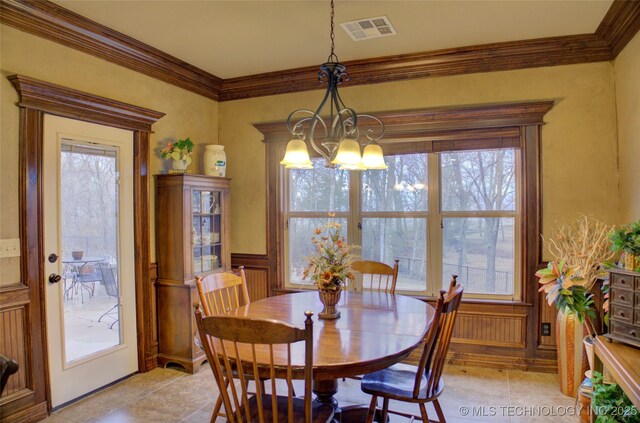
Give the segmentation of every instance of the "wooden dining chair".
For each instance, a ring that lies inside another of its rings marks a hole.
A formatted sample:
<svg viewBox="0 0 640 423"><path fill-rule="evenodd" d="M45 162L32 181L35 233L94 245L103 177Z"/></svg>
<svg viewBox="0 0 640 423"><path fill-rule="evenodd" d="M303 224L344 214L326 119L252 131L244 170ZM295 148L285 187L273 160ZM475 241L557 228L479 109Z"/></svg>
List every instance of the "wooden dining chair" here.
<svg viewBox="0 0 640 423"><path fill-rule="evenodd" d="M383 404L380 421L386 422L388 413L396 414L413 419L417 418L425 423L429 421L425 404L432 401L440 423L445 423L446 420L438 400L444 386L442 375L457 313L464 289L458 284L454 275L449 292L442 290L436 304L433 324L425 337L423 349L418 366L413 366L402 364L397 364L386 369L366 375L362 378L361 387L362 391L372 396L366 423L373 422L378 397L383 398ZM389 410L389 403L390 399L403 402L418 403L420 411L420 416L397 411Z"/></svg>
<svg viewBox="0 0 640 423"><path fill-rule="evenodd" d="M196 276L196 284L199 296L205 315L209 316L228 313L228 312L250 303L245 274L244 267L240 265L238 274L231 272L213 273L204 277Z"/></svg>
<svg viewBox="0 0 640 423"><path fill-rule="evenodd" d="M246 281L244 267L240 266L238 270L238 274L231 272L213 273L204 277L196 276L196 284L200 300L205 316L209 316L225 314L242 306L250 303ZM226 417L225 413L220 413L223 402L221 396L218 396L212 416L213 422L217 416ZM234 372L232 376L237 377L237 372ZM196 343L201 343L201 341L196 340Z"/></svg>
<svg viewBox="0 0 640 423"><path fill-rule="evenodd" d="M395 294L395 290L398 276L399 260L396 259L393 267L390 266L384 263L373 261L354 261L352 264L352 269L362 275L362 289L365 290Z"/></svg>
<svg viewBox="0 0 640 423"><path fill-rule="evenodd" d="M275 320L252 319L223 315L204 317L200 309L196 308L195 315L199 333L224 404L227 420L232 423L264 422L306 422L331 422L335 411L331 405L312 401L313 333L312 311L305 311L305 328L301 329ZM251 375L254 380L267 378L271 380L269 394L260 384L256 384L256 394L248 393L245 375ZM304 379L304 398L294 398L292 380L301 374ZM304 343L304 364L293 365L293 351L302 352L293 345L300 342ZM237 387L230 375L237 369L241 384ZM277 378L284 379L284 383L276 383ZM284 391L287 395L277 395Z"/></svg>

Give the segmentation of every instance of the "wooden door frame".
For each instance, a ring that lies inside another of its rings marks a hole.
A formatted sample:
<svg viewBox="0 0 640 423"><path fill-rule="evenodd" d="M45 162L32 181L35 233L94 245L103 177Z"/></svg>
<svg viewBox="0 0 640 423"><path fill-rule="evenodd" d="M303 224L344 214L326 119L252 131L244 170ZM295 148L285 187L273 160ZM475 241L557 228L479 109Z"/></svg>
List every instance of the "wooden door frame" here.
<svg viewBox="0 0 640 423"><path fill-rule="evenodd" d="M32 389L34 393L33 407L46 402L47 411L51 411L49 371L47 361L47 345L44 292L44 271L42 171L43 136L44 116L49 114L133 131L133 162L135 281L137 341L139 371L144 372L157 366L157 337L155 333L155 317L154 290L149 278L150 269L149 176L148 168L151 125L165 114L155 111L18 75L13 75L8 78L20 95L19 176L20 233L21 247L21 284L27 288L30 305L27 321L25 338L32 351L29 363L20 363L31 367Z"/></svg>

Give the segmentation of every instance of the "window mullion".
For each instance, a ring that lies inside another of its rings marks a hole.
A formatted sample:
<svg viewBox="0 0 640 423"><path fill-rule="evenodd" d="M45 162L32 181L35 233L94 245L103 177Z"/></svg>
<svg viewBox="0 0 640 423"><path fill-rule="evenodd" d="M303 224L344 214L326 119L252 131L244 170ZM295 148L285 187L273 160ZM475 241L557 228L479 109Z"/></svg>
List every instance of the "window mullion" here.
<svg viewBox="0 0 640 423"><path fill-rule="evenodd" d="M350 179L349 206L350 210L349 227L349 237L348 242L355 245L362 246L362 231L358 225L362 222L361 201L362 172L356 171L351 171ZM361 257L361 250L356 252Z"/></svg>
<svg viewBox="0 0 640 423"><path fill-rule="evenodd" d="M442 262L442 233L441 222L442 218L440 210L440 187L439 156L435 153L428 153L428 199L427 250L427 292L431 295L436 295L441 286Z"/></svg>

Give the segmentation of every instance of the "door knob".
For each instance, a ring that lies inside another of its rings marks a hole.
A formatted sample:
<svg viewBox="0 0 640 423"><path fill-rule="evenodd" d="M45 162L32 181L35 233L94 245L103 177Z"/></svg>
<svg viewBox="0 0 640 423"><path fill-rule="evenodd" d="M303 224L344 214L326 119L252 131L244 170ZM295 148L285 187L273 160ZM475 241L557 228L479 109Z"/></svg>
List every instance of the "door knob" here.
<svg viewBox="0 0 640 423"><path fill-rule="evenodd" d="M54 283L58 283L62 278L60 275L53 273L51 274L50 274L48 278L49 282L53 284Z"/></svg>
<svg viewBox="0 0 640 423"><path fill-rule="evenodd" d="M55 253L51 253L48 257L48 261L51 263L55 263L57 261L58 257Z"/></svg>

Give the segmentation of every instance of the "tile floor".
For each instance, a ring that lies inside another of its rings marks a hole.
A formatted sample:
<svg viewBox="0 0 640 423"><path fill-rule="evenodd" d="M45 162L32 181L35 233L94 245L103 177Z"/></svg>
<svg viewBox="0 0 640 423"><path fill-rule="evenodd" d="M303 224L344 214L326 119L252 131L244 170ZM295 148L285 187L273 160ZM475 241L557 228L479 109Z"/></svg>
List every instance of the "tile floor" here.
<svg viewBox="0 0 640 423"><path fill-rule="evenodd" d="M449 423L468 423L489 421L504 422L578 422L578 412L574 399L561 395L557 385L557 375L529 372L459 367L449 365L445 371L446 386L440 402ZM55 412L47 419L45 423L107 423L180 422L185 423L208 422L213 408L216 389L210 369L205 365L197 375L190 375L174 369L156 369L150 372L137 375ZM369 397L360 391L359 381L349 379L341 383L337 397L341 404L358 403L368 404ZM417 407L392 402L390 407L418 413ZM390 422L405 422L409 420L393 415ZM436 418L433 408L428 404L427 410L431 418ZM225 421L219 417L218 422Z"/></svg>

